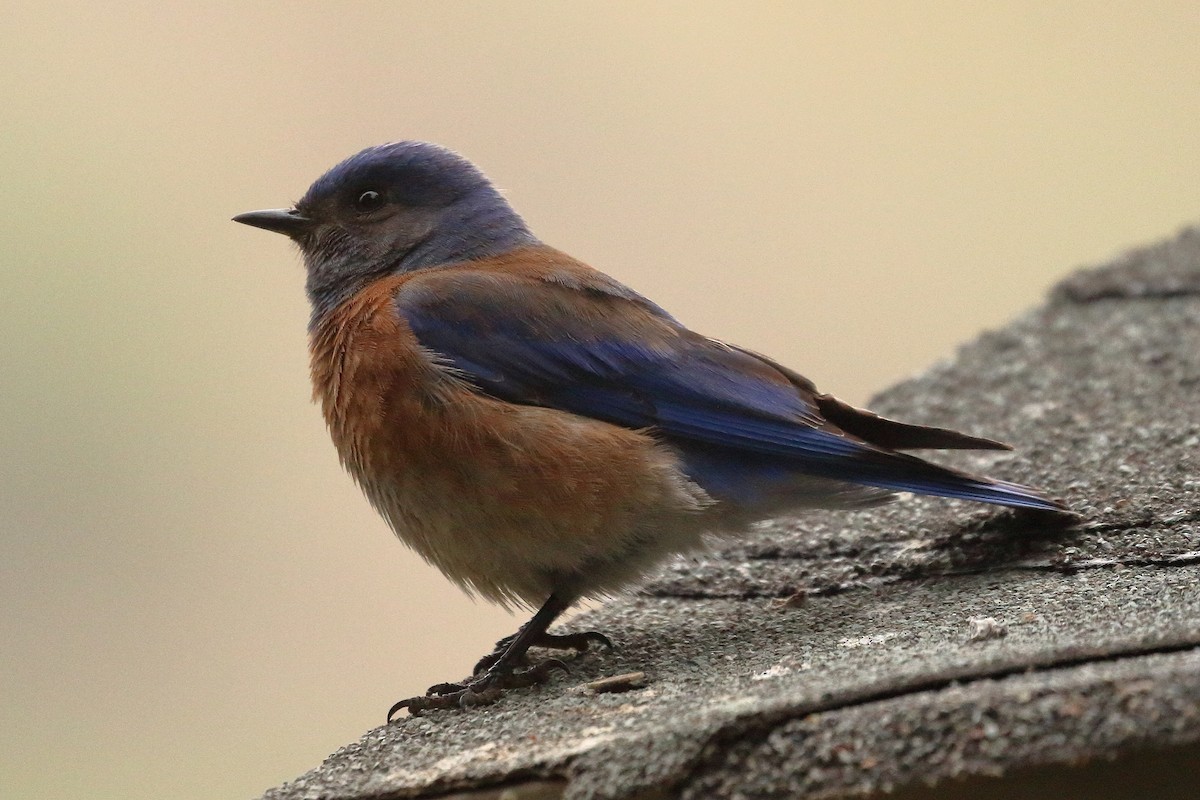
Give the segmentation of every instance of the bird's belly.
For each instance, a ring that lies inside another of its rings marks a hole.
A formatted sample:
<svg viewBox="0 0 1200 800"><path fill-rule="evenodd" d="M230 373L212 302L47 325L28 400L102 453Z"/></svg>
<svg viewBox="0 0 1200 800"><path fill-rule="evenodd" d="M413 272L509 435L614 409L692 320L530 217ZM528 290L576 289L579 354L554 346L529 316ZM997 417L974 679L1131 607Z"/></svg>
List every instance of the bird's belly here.
<svg viewBox="0 0 1200 800"><path fill-rule="evenodd" d="M667 554L698 540L701 512L708 499L681 474L675 455L645 435L550 409L510 406L471 395L441 407L403 414L403 421L355 438L369 447L371 454L362 458L339 445L348 466L375 506L402 539L456 582L493 600L540 603L552 592L586 594L607 591L637 577Z"/></svg>

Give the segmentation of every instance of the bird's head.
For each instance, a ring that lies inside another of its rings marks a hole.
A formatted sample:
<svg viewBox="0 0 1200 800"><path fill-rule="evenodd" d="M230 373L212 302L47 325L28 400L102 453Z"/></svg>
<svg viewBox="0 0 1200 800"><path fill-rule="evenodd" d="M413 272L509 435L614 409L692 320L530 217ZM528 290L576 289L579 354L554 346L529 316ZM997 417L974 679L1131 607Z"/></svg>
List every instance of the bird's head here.
<svg viewBox="0 0 1200 800"><path fill-rule="evenodd" d="M307 270L307 290L317 316L335 307L375 278L391 274L490 256L536 242L523 221L476 166L447 148L423 142L405 141L368 148L343 161L321 176L292 208L248 212L234 217L235 221L287 235L301 248Z"/></svg>

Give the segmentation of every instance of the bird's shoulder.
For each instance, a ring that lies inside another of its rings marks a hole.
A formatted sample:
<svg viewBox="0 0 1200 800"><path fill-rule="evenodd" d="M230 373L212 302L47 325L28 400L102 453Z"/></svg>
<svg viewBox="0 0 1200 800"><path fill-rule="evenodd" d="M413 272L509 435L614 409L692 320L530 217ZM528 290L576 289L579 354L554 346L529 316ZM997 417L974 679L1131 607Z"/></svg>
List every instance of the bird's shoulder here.
<svg viewBox="0 0 1200 800"><path fill-rule="evenodd" d="M675 333L682 327L664 310L620 281L554 248L541 244L517 248L501 254L414 273L394 291L397 308L402 317L415 315L467 322L483 330L507 320L519 319L531 324L541 319L571 329L598 322L636 328L641 335Z"/></svg>

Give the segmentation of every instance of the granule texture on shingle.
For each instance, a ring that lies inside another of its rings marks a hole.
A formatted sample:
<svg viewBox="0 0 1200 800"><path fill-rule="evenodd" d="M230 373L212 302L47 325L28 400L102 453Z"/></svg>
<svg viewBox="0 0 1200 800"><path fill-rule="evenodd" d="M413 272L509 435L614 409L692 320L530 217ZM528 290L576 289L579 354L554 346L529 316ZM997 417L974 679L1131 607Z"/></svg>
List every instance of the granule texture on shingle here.
<svg viewBox="0 0 1200 800"><path fill-rule="evenodd" d="M302 777L266 793L267 800L412 797L503 788L514 798L872 797L889 790L978 775L1005 775L1043 764L1075 764L1200 742L1200 229L1189 228L1170 241L1123 254L1108 265L1081 271L1059 284L1046 304L961 348L955 357L881 394L870 406L879 413L996 437L1017 447L1014 452L937 454L940 462L1046 488L1083 516L1070 528L1052 517L912 496L863 513L823 512L761 524L753 534L696 558L673 561L638 592L573 619L568 629L602 629L618 644L615 652L586 653L547 685L510 693L494 706L405 718L366 734ZM604 677L644 672L644 684L619 693L595 693L586 684Z"/></svg>

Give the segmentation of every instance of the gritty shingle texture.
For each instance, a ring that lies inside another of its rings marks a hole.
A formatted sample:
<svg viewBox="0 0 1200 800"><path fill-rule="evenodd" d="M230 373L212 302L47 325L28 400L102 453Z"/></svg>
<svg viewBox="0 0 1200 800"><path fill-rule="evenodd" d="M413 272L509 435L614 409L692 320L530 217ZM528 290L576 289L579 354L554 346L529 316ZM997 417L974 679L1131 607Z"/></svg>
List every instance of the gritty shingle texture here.
<svg viewBox="0 0 1200 800"><path fill-rule="evenodd" d="M755 534L698 559L674 562L636 596L612 602L569 626L605 630L619 645L617 652L584 655L550 685L512 693L493 707L407 718L370 732L309 773L267 794L266 799L394 798L453 792L475 797L546 798L866 797L896 787L1100 758L1200 742L1200 229L1188 229L1172 241L1126 254L1107 266L1079 272L1055 289L1048 304L961 349L955 358L879 396L871 407L883 414L995 436L1018 446L1015 454L957 454L939 460L1050 490L1083 516L1082 525L1066 529L1053 518L915 497L864 513L821 513L766 524ZM594 694L583 685L604 676L644 671L645 685L622 693Z"/></svg>

